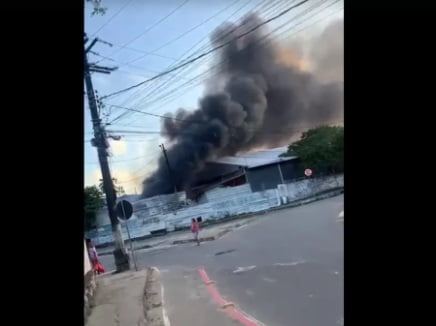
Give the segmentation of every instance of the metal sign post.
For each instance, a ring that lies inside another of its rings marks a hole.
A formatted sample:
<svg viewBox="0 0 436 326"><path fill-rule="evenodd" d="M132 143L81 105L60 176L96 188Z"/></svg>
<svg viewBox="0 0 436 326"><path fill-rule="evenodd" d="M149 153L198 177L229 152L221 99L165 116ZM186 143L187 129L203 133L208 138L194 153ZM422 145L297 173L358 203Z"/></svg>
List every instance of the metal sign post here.
<svg viewBox="0 0 436 326"><path fill-rule="evenodd" d="M131 255L132 253L132 258L134 265L136 271L138 271L134 251L132 240L131 238L129 229L128 224L128 220L125 220L126 229L128 234L128 237L130 245Z"/></svg>
<svg viewBox="0 0 436 326"><path fill-rule="evenodd" d="M128 225L128 220L129 220L133 213L133 208L130 202L126 201L127 200L122 200L117 204L116 209L116 210L118 217L124 221L128 235L128 236L132 258L134 265L136 271L138 271L134 252L133 243L131 238L130 231Z"/></svg>
<svg viewBox="0 0 436 326"><path fill-rule="evenodd" d="M317 193L315 178L312 177L313 173L312 169L308 168L304 171L305 176L311 181L308 181L308 187L311 183L314 194L315 193L316 195Z"/></svg>

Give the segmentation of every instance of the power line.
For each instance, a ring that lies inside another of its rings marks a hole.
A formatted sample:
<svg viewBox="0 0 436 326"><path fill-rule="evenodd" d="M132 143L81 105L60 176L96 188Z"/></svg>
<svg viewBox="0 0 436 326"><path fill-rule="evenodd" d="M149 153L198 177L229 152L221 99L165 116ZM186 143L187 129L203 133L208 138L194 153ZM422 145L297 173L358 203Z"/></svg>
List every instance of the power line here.
<svg viewBox="0 0 436 326"><path fill-rule="evenodd" d="M117 183L123 184L130 183L133 181L144 178L147 174L146 175L142 175L132 178L128 180L119 180ZM145 168L153 161L157 159L156 155L155 157L153 157L145 163L144 164L141 168L137 169L136 171L131 174L135 175L139 173L139 172Z"/></svg>
<svg viewBox="0 0 436 326"><path fill-rule="evenodd" d="M128 45L132 43L138 39L142 37L151 30L157 26L175 13L189 2L191 0L184 0L184 1L172 10L166 15L164 16L145 30L135 37L124 44L117 50L112 53L112 54L108 56L111 57L123 49Z"/></svg>
<svg viewBox="0 0 436 326"><path fill-rule="evenodd" d="M166 69L171 69L176 65L181 63L195 55L197 53L199 53L203 50L199 49L196 51L191 51L204 41L208 39L208 35L202 38L202 39L192 46L179 57L174 64L167 67ZM184 68L172 75L175 77L171 77L159 84L151 90L146 94L142 98L150 96L157 91L172 81L176 76L179 77L180 75L187 68ZM228 20L240 11L252 1L250 0L246 1L243 5L234 11L231 15L225 19ZM126 116L130 112L125 112L117 118L119 119ZM192 52L186 59L182 60L184 56L190 52ZM133 96L140 91L132 93L129 99L134 97ZM153 86L149 85L144 90L148 88L149 90ZM267 1L269 0L262 0L261 3ZM128 100L124 102L126 103L128 101ZM228 7L224 8L225 9Z"/></svg>
<svg viewBox="0 0 436 326"><path fill-rule="evenodd" d="M149 97L161 88L171 82L173 78L169 78L169 79L163 82L158 86L151 91L144 95L143 97ZM234 32L245 24L246 24L246 21L242 21L240 24L230 31L213 41L218 42L219 40L223 39L228 35ZM268 0L263 0L252 8L249 10L255 10L259 11L263 8L267 7ZM201 52L209 47L206 45L193 52L184 60L180 60L179 62L183 62L192 57L197 53L201 53ZM226 21L227 21L251 2L249 1L240 6L231 16L227 17ZM208 39L208 35L191 47L194 48L200 44L206 39ZM186 70L186 67L177 72L174 76L180 75L180 73ZM267 9L267 11L281 2L285 1L282 0L274 4ZM189 50L183 54L179 59L182 59L186 54L190 52ZM166 69L170 69L175 66L170 66ZM123 116L127 116L126 112ZM243 14L240 18L244 16ZM265 3L267 4L262 4Z"/></svg>
<svg viewBox="0 0 436 326"><path fill-rule="evenodd" d="M88 52L94 55L104 59L107 60L114 62L117 61L112 58L102 55L101 55L98 53L94 51L90 51Z"/></svg>
<svg viewBox="0 0 436 326"><path fill-rule="evenodd" d="M121 69L117 69L116 72L118 72L129 75L138 77L147 78L149 74L145 74L138 72L134 72L126 70ZM140 69L144 70L144 72L152 73L156 73L156 71L146 69L146 68L137 66L139 67L137 68ZM179 76L173 76L173 78L175 78L178 80L188 80L188 78Z"/></svg>
<svg viewBox="0 0 436 326"><path fill-rule="evenodd" d="M118 181L118 183L122 184L131 183L131 182L136 180L145 178L146 175L142 175L131 179L122 181Z"/></svg>
<svg viewBox="0 0 436 326"><path fill-rule="evenodd" d="M124 46L126 47L116 44L111 44L116 47L120 50L124 49L125 50L129 50L135 52L146 54L162 58L173 61L177 61L177 59L164 55L159 54L155 53L151 53L150 51L146 51L138 49L131 47ZM114 59L107 56L106 57L102 57L104 58L96 63L98 63L105 60L114 60ZM114 51L110 56L114 55L118 51Z"/></svg>
<svg viewBox="0 0 436 326"><path fill-rule="evenodd" d="M91 36L92 37L95 35L111 22L111 21L123 11L132 0L127 0L115 14L111 16L108 20L99 27Z"/></svg>
<svg viewBox="0 0 436 326"><path fill-rule="evenodd" d="M148 155L144 155L146 156L141 156L130 159L122 160L111 160L111 164L114 163L122 163L129 162L144 158L149 157ZM84 162L87 164L99 164L99 162Z"/></svg>
<svg viewBox="0 0 436 326"><path fill-rule="evenodd" d="M167 46L173 43L182 38L196 29L200 27L214 18L231 7L235 4L242 0L235 0L234 2L220 10L213 15L196 25L192 27L188 30L169 41L151 51L153 53L154 53ZM127 64L135 62L144 58L148 55L146 54L145 54L128 62Z"/></svg>
<svg viewBox="0 0 436 326"><path fill-rule="evenodd" d="M311 24L306 26L292 34L293 35L297 34L318 23L326 19L339 12L343 10L343 7L339 8L339 9L328 14L323 17L322 17ZM324 9L325 9L338 2L340 0L336 1L335 1ZM284 33L289 31L291 29L288 29L279 34L280 35ZM312 17L316 15L311 16Z"/></svg>
<svg viewBox="0 0 436 326"><path fill-rule="evenodd" d="M217 46L206 52L188 61L173 68L163 72L153 77L134 85L116 92L110 94L102 97L103 99L117 95L125 92L140 86L146 83L156 79L174 71L179 69L200 59L222 48L236 40L241 38L249 34L272 21L277 19L284 15L293 9L295 9L310 0L303 0L297 4L288 8L277 15L255 26L248 31L239 35L233 39L229 41Z"/></svg>
<svg viewBox="0 0 436 326"><path fill-rule="evenodd" d="M113 62L117 62L115 59L102 55L94 51L90 51L88 52L103 59L108 60ZM152 73L158 73L157 71L151 70L150 70L147 68L136 65L127 64L127 66L134 68L139 69ZM117 71L120 72L128 73L132 74L132 73L127 71L118 69L120 67L117 67ZM179 77L179 79L186 79L188 78ZM145 77L142 75L138 75L136 76ZM175 58L174 60L176 60Z"/></svg>
<svg viewBox="0 0 436 326"><path fill-rule="evenodd" d="M150 102L145 104L150 105L158 101L164 100L169 97L170 98L177 98L178 94L177 93L182 91L187 92L181 88L185 85L189 85L197 79L203 75L205 76L215 68L217 68L229 60L226 59L218 63L213 66L206 71L198 75L184 83L171 90ZM267 37L279 30L291 22L286 22L267 34L258 41L260 47L262 42L265 40L270 41L284 33L282 32L268 40ZM314 14L296 23L292 26L286 32L294 28L320 13L340 0L336 0L330 4ZM327 1L323 0L319 2L314 4L293 18L297 18L304 17L308 13ZM125 112L110 122L118 120L126 115L129 112ZM190 88L194 87L201 83L206 77L188 87ZM172 101L166 101L163 105L159 106L159 108L168 103ZM211 76L219 74L218 72ZM301 30L293 34L293 35L301 31Z"/></svg>
<svg viewBox="0 0 436 326"><path fill-rule="evenodd" d="M155 102L163 100L169 96L169 99L174 98L174 99L178 98L177 91L181 92L185 92L187 91L181 88L185 85L189 85L197 79L206 74L210 72L214 69L225 63L228 59L214 65L206 71L192 78L183 84L179 85L175 88L170 90L163 95L155 99L151 102L147 103L147 105L151 105ZM318 12L295 24L285 31L278 34L271 39L266 41L271 41L279 36L285 32L287 32L295 28L309 19L317 15L340 0L336 0ZM290 36L292 36L310 27L316 23L327 18L332 15L340 11L338 10L327 15L318 20L311 24L297 31ZM286 23L281 25L268 34L264 37L258 42L260 43L268 36L274 32L282 28L291 22ZM195 87L203 82L205 78L203 78L193 85L189 86L189 88ZM166 101L163 105L159 106L159 108L166 104L170 103L172 100L170 101ZM319 5L326 0L323 0L315 5ZM311 8L305 11L313 10L314 6ZM120 116L113 120L113 121L118 120ZM211 76L219 74L217 72ZM125 113L121 114L125 116Z"/></svg>
<svg viewBox="0 0 436 326"><path fill-rule="evenodd" d="M156 117L163 118L171 120L182 121L188 121L184 119L180 119L172 117L165 116L147 112L134 109L126 107L113 104L106 104L117 108L118 108L133 112L135 112L139 113ZM202 123L202 121L197 121L198 123ZM196 121L188 120L190 121L194 122Z"/></svg>
<svg viewBox="0 0 436 326"><path fill-rule="evenodd" d="M170 69L176 65L184 61L181 59L187 54L190 52L207 38L207 36L206 36L194 45L192 46L177 59L175 63L171 65L164 69ZM152 90L143 96L145 96L152 95L153 93L175 78L170 77L165 81L164 81L158 85ZM227 18L228 19L229 19L238 12L251 1L249 0L233 12L234 13ZM223 11L230 7L228 6L211 16L210 19L217 15L222 11ZM185 70L186 69L182 69L172 75L175 77L176 76L180 76L181 72ZM139 90L136 92L132 93L125 103L136 94ZM144 90L148 88L149 89L153 87L150 85L146 85L149 86L144 89ZM193 54L192 54L187 58L189 59ZM126 111L124 115L128 115Z"/></svg>
<svg viewBox="0 0 436 326"><path fill-rule="evenodd" d="M282 0L278 2L268 5L268 0L261 1L249 10L254 10L260 13L264 14L270 11L273 7L276 12L278 7L283 7L282 1L286 6L286 2ZM174 78L179 76L182 71L186 70L186 67L185 67L177 72L171 77L166 80L149 92L143 95L141 98L148 98L158 91L158 90L171 82ZM246 23L246 21L242 21L238 26L230 31L224 35L221 35L216 41L220 40L229 34L235 31ZM231 15L225 20L227 21L238 12L248 5L251 1L246 2L240 7ZM205 48L208 46L204 46L199 49L195 51L190 55L186 58L188 59L197 53L201 52ZM118 120L127 116L130 112L124 112L113 120ZM192 48L194 48L208 38L207 36L195 44ZM181 59L192 50L188 50L178 59ZM133 93L132 93L129 99L133 97L139 90ZM189 88L191 88L197 85L193 85ZM167 69L172 68L170 65ZM200 74L205 76L205 73ZM190 82L183 84L190 84ZM192 70L192 67L188 69ZM127 99L125 103L129 100ZM240 18L244 16L242 15ZM139 101L139 99L136 100Z"/></svg>
<svg viewBox="0 0 436 326"><path fill-rule="evenodd" d="M160 130L162 131L144 130L110 130L111 133L125 134L146 135L153 134L170 135L170 133ZM301 126L297 128L299 129L287 129L277 130L272 132L268 132L268 134L283 135L283 134L296 133L304 131L313 127L309 126ZM197 134L184 131L180 131L177 135L183 135L198 136ZM262 132L261 128L249 128L246 130L251 130L255 131ZM343 122L339 122L337 123L341 123Z"/></svg>
<svg viewBox="0 0 436 326"><path fill-rule="evenodd" d="M156 142L159 140L156 138L152 138L154 139L132 139L134 140L130 139L124 139L125 142L129 143L136 142L140 143L149 142Z"/></svg>
<svg viewBox="0 0 436 326"><path fill-rule="evenodd" d="M170 60L175 61L177 61L178 60L172 57L155 53L150 52L152 51L147 51L139 49L138 49L131 47L127 47L127 46L123 48L123 47L117 44L114 44L114 46L120 48L133 51L136 52L150 55L159 57Z"/></svg>
<svg viewBox="0 0 436 326"><path fill-rule="evenodd" d="M212 67L206 71L198 75L174 89L171 90L162 96L147 104L148 105L158 101L164 100L165 102L156 109L154 111L173 101L179 97L178 93L183 92L185 93L189 90L182 89L184 85L190 85L188 89L195 87L203 81L206 77L205 75L210 72L216 67L225 63L227 61L225 60L217 64ZM295 24L285 31L280 33L267 41L271 41L279 36L285 32L287 32L292 29L294 29L299 25L307 21L311 18L319 14L338 1L337 0L332 3L326 6L321 10L309 16ZM316 23L327 18L332 15L340 11L341 10L336 11L322 17L311 24L307 25L303 28L290 35L294 35L310 27ZM308 8L303 12L299 13L295 18L299 16L304 16L325 1L324 0L315 4ZM270 33L263 38L265 38L274 32L282 28L290 22L281 25ZM112 121L113 122L124 116L128 112L124 112L119 116ZM195 80L199 78L204 75L204 78L195 83L196 84L191 85ZM259 43L263 42L262 38ZM214 76L220 72L213 74Z"/></svg>
<svg viewBox="0 0 436 326"><path fill-rule="evenodd" d="M203 38L194 45L179 57L178 62L174 63L165 69L170 69L176 65L181 63L187 60L192 57L197 53L201 53L207 46L203 46L199 49L195 51L191 51L204 41L208 39L209 34ZM151 96L164 86L169 84L176 76L180 76L181 73L186 70L186 67L173 74L172 79L171 77L159 84L142 97L142 98ZM226 21L230 20L231 18L249 4L252 0L248 0L248 1L244 3L229 16L226 19ZM185 59L182 58L189 53L189 52L193 52ZM264 2L269 0L262 0L260 3ZM153 87L150 84L149 89ZM127 116L127 111L126 113L124 116ZM256 5L260 7L260 4ZM192 66L191 69L192 71Z"/></svg>

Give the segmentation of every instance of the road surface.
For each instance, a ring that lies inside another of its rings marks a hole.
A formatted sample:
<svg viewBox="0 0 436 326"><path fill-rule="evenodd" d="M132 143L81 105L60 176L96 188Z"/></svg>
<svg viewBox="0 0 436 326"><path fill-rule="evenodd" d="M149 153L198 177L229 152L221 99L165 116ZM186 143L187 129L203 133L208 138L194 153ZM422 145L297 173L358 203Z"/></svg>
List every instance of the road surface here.
<svg viewBox="0 0 436 326"><path fill-rule="evenodd" d="M224 298L236 304L240 309L268 326L324 326L343 325L343 220L337 218L343 210L343 195L342 195L298 207L276 211L262 216L245 227L229 234L218 240L204 243L199 247L192 244L183 245L161 250L136 252L139 267L156 266L162 271L165 288L165 274L195 274L197 267L204 266L210 278L216 282L217 289ZM104 256L101 261L109 269L114 269L113 256Z"/></svg>

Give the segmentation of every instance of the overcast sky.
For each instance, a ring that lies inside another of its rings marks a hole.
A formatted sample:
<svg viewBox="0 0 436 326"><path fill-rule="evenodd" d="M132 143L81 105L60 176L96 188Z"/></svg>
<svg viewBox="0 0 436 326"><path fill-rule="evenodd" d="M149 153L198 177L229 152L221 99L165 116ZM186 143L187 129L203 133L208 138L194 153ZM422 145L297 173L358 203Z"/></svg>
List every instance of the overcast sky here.
<svg viewBox="0 0 436 326"><path fill-rule="evenodd" d="M92 74L94 86L99 95L103 96L140 82L155 75L193 53L199 54L210 48L208 35L219 25L225 21L238 21L243 15L252 10L259 10L261 16L269 18L292 5L292 1L246 0L228 0L214 1L191 0L102 0L102 5L108 8L104 16L91 15L92 5L85 3L85 30L89 37L98 37L103 40L112 43L112 47L99 42L92 49L96 54L89 54L89 61L106 66L117 66L118 70L109 75L96 73ZM158 117L128 111L110 106L112 104L161 115L167 112L173 112L182 107L188 109L195 108L204 91L200 78L206 76L212 57L207 57L184 69L120 95L105 100L104 120L108 122L115 120L107 129L121 132L113 133L122 136L122 141L110 141L110 164L112 174L128 193L140 193L142 180L155 168L156 161L161 153L158 145L166 141L159 136L160 121ZM268 25L269 30L290 22L275 33L280 39L288 41L297 37L308 37L319 32L329 22L342 16L343 1L329 0L311 0L304 5ZM96 151L89 141L92 137L92 128L87 100L85 96L84 117L85 185L97 184L101 176ZM146 132L142 134L125 133L128 130ZM129 112L125 116L115 119L125 112ZM198 78L190 80L203 72Z"/></svg>

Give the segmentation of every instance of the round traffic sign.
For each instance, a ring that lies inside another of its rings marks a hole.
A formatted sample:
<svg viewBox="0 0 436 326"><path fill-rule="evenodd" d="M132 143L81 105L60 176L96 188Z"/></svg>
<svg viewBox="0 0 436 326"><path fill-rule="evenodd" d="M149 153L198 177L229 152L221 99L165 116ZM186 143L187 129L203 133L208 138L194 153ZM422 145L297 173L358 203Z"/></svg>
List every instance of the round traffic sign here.
<svg viewBox="0 0 436 326"><path fill-rule="evenodd" d="M310 169L305 169L304 174L309 177L310 176L312 175L312 170Z"/></svg>
<svg viewBox="0 0 436 326"><path fill-rule="evenodd" d="M124 220L127 220L132 216L133 212L133 208L132 204L129 201L125 200L121 200L116 206L116 213L118 217Z"/></svg>

